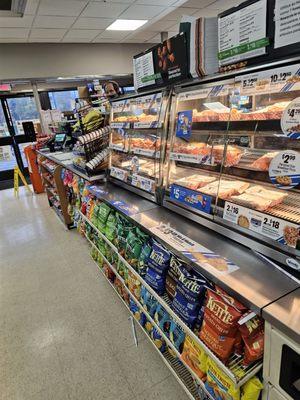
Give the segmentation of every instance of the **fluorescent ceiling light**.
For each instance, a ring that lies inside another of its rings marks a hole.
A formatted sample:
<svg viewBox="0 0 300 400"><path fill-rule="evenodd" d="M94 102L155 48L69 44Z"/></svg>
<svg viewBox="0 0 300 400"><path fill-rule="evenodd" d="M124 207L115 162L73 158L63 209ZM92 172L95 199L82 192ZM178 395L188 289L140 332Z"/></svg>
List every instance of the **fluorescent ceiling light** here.
<svg viewBox="0 0 300 400"><path fill-rule="evenodd" d="M122 19L118 19L111 24L111 25L106 28L106 30L126 31L133 31L144 25L144 24L148 22L148 20L132 20Z"/></svg>

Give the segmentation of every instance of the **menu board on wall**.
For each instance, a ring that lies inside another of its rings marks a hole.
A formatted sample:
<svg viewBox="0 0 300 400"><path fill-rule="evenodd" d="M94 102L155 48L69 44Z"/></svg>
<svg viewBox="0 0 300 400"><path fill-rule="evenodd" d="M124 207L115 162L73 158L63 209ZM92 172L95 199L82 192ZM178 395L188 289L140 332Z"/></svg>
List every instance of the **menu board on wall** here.
<svg viewBox="0 0 300 400"><path fill-rule="evenodd" d="M134 81L135 89L137 90L155 86L160 86L165 85L187 78L188 74L187 57L187 48L185 34L181 33L161 43L144 53L135 56L133 61L134 73Z"/></svg>
<svg viewBox="0 0 300 400"><path fill-rule="evenodd" d="M230 12L226 12L220 15L218 19L218 56L220 66L235 63L247 59L266 54L266 46L270 43L267 37L267 0L260 0L245 6L235 11Z"/></svg>
<svg viewBox="0 0 300 400"><path fill-rule="evenodd" d="M274 47L276 49L282 47L291 45L300 42L300 0L276 0L275 4L274 17L275 30Z"/></svg>

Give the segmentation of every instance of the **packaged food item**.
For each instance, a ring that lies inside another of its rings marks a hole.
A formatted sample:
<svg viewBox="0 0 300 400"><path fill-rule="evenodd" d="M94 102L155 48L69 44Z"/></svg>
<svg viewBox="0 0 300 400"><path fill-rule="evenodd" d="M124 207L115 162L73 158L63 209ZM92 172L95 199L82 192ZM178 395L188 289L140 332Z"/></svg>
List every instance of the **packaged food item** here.
<svg viewBox="0 0 300 400"><path fill-rule="evenodd" d="M138 272L142 277L146 275L147 265L147 260L152 250L150 241L147 241L142 247L139 259L137 265L137 270Z"/></svg>
<svg viewBox="0 0 300 400"><path fill-rule="evenodd" d="M181 353L183 349L183 345L185 338L185 333L182 327L178 324L172 319L171 318L170 325L170 329L169 338L170 340L179 352Z"/></svg>
<svg viewBox="0 0 300 400"><path fill-rule="evenodd" d="M240 310L233 305L223 296L210 289L207 289L204 317L200 333L200 337L207 346L225 363L232 353L238 329L238 321L241 317L242 314Z"/></svg>
<svg viewBox="0 0 300 400"><path fill-rule="evenodd" d="M114 283L114 285L117 291L122 298L123 296L123 284L120 279L116 277Z"/></svg>
<svg viewBox="0 0 300 400"><path fill-rule="evenodd" d="M193 371L198 375L200 379L204 378L206 374L206 367L207 355L204 350L200 347L198 343L188 335L186 335L183 347L183 351L181 355L181 359L186 362Z"/></svg>
<svg viewBox="0 0 300 400"><path fill-rule="evenodd" d="M129 305L130 300L130 296L128 292L126 290L123 284L122 289L122 296L125 302Z"/></svg>
<svg viewBox="0 0 300 400"><path fill-rule="evenodd" d="M106 253L107 249L106 242L100 237L99 236L96 242L96 245L100 252L104 257L106 257Z"/></svg>
<svg viewBox="0 0 300 400"><path fill-rule="evenodd" d="M128 269L124 263L120 260L119 259L117 266L117 271L119 274L123 279L126 285L126 280L128 283Z"/></svg>
<svg viewBox="0 0 300 400"><path fill-rule="evenodd" d="M115 240L115 245L118 249L120 255L124 256L125 251L126 247L126 242L129 231L134 228L133 227L131 223L122 215L118 213L116 214L117 224L117 232Z"/></svg>
<svg viewBox="0 0 300 400"><path fill-rule="evenodd" d="M93 225L97 227L98 214L100 206L100 204L101 204L99 200L96 200L92 211L90 214L90 218Z"/></svg>
<svg viewBox="0 0 300 400"><path fill-rule="evenodd" d="M264 320L257 315L256 315L251 318L241 325L239 325L239 329L242 339L244 343L244 355L243 364L246 366L251 364L257 361L263 357L264 347ZM248 318L245 315L242 319Z"/></svg>
<svg viewBox="0 0 300 400"><path fill-rule="evenodd" d="M165 333L168 338L170 334L171 317L166 311L161 304L158 304L154 315L154 319L155 321L163 332Z"/></svg>
<svg viewBox="0 0 300 400"><path fill-rule="evenodd" d="M177 285L180 274L180 271L179 267L183 265L183 262L173 255L172 254L170 261L170 265L168 271L167 269L166 282L166 292L171 300L173 300L174 299Z"/></svg>
<svg viewBox="0 0 300 400"><path fill-rule="evenodd" d="M105 227L105 231L104 233L108 240L113 243L113 242L115 239L117 232L117 230L116 217L114 212L110 212L107 219Z"/></svg>
<svg viewBox="0 0 300 400"><path fill-rule="evenodd" d="M105 229L107 220L110 213L111 212L111 208L106 204L105 203L101 203L98 210L97 217L97 227L101 233L105 234Z"/></svg>
<svg viewBox="0 0 300 400"><path fill-rule="evenodd" d="M166 342L165 342L160 334L154 326L150 334L151 338L153 341L156 347L163 353L166 349Z"/></svg>
<svg viewBox="0 0 300 400"><path fill-rule="evenodd" d="M200 307L204 300L206 280L200 275L189 272L183 265L178 269L180 269L180 273L175 295L174 299L172 303L172 308L189 327L193 329L197 318Z"/></svg>
<svg viewBox="0 0 300 400"><path fill-rule="evenodd" d="M151 252L147 260L147 269L145 277L145 281L159 294L162 295L165 290L165 282L167 269L170 261L171 253L160 244L152 238L152 246Z"/></svg>
<svg viewBox="0 0 300 400"><path fill-rule="evenodd" d="M141 312L140 309L136 303L131 297L129 301L129 306L130 310L135 318L136 320L140 321L141 316Z"/></svg>
<svg viewBox="0 0 300 400"><path fill-rule="evenodd" d="M255 377L250 378L245 384L241 386L241 400L258 400L260 393L263 388L263 384L261 382L258 377L254 376Z"/></svg>
<svg viewBox="0 0 300 400"><path fill-rule="evenodd" d="M139 300L141 295L141 283L131 271L128 271L128 287L131 293Z"/></svg>
<svg viewBox="0 0 300 400"><path fill-rule="evenodd" d="M207 378L205 383L205 387L214 399L219 400L240 400L240 389L235 387L234 383L218 366L209 356L206 363L207 367L206 370Z"/></svg>
<svg viewBox="0 0 300 400"><path fill-rule="evenodd" d="M94 247L92 247L91 252L91 256L95 262L96 261L97 261L98 256L98 252L96 248Z"/></svg>
<svg viewBox="0 0 300 400"><path fill-rule="evenodd" d="M104 263L103 270L105 275L108 279L109 280L113 283L115 279L115 275L114 273L108 265Z"/></svg>
<svg viewBox="0 0 300 400"><path fill-rule="evenodd" d="M152 318L153 318L158 304L156 298L148 292L148 291L143 285L141 288L141 300L140 300L144 308L149 314Z"/></svg>
<svg viewBox="0 0 300 400"><path fill-rule="evenodd" d="M129 264L135 268L136 268L138 263L141 252L143 245L147 239L148 237L147 235L138 228L134 228L129 232L127 237L125 253L125 257Z"/></svg>

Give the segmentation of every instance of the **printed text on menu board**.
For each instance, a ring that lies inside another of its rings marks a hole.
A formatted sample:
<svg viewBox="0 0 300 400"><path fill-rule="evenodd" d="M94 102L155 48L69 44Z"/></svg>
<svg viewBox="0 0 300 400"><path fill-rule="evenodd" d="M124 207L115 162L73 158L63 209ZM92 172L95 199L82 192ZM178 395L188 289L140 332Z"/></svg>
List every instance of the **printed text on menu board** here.
<svg viewBox="0 0 300 400"><path fill-rule="evenodd" d="M255 210L249 209L245 207L226 201L224 208L223 217L224 219L242 227L277 241L278 242L295 248L296 247L299 234L299 225L289 222Z"/></svg>
<svg viewBox="0 0 300 400"><path fill-rule="evenodd" d="M268 43L268 39L266 38L267 10L267 0L261 0L254 3L228 15L218 19L218 31L219 51L218 55L220 65L223 65L236 62L253 57L265 54Z"/></svg>
<svg viewBox="0 0 300 400"><path fill-rule="evenodd" d="M274 49L286 46L300 42L300 0L276 0L274 13L275 12L274 20L275 28Z"/></svg>
<svg viewBox="0 0 300 400"><path fill-rule="evenodd" d="M151 51L149 52L134 59L133 58L134 78L134 85L136 89L138 89L151 85L155 84L155 79L150 79L145 82L144 83L143 78L148 77L154 75L154 68L153 55Z"/></svg>

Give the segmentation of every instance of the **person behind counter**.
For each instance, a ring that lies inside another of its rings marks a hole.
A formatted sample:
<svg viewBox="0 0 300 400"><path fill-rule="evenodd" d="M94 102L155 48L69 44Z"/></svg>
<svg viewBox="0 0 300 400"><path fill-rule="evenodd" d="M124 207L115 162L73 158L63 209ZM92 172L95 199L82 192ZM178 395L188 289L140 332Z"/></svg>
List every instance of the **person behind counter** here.
<svg viewBox="0 0 300 400"><path fill-rule="evenodd" d="M118 83L115 81L109 81L105 83L103 87L104 87L105 94L109 101L116 98L120 96L121 92L121 90Z"/></svg>

